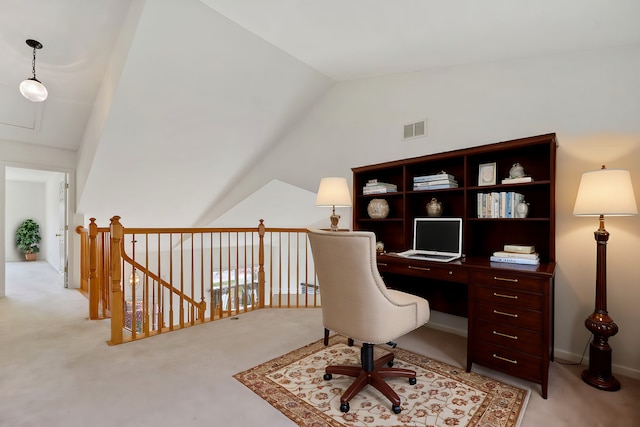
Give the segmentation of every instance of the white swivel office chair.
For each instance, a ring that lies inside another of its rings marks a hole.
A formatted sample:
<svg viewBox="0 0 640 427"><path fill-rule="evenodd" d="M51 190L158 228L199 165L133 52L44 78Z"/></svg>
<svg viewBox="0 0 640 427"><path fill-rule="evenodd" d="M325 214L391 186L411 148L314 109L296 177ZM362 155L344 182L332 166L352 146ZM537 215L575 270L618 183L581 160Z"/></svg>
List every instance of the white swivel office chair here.
<svg viewBox="0 0 640 427"><path fill-rule="evenodd" d="M361 342L361 366L343 366L333 365L326 367L324 379L329 381L333 374L357 377L342 396L340 411L349 412L349 401L369 383L391 400L393 413L401 412L399 397L383 379L389 377L407 377L411 385L416 384L416 373L412 370L393 368L393 353L376 360L372 357L374 344L386 343L426 324L430 316L429 303L423 298L399 291L387 289L377 269L374 232L334 232L319 230L307 230L320 289L323 324L325 328Z"/></svg>

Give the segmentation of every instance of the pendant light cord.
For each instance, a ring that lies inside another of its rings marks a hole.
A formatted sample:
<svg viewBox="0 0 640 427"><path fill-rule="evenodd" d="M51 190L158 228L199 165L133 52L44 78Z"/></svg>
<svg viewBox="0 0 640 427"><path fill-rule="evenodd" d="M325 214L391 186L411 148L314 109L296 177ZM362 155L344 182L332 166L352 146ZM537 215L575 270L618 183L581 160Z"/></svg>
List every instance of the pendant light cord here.
<svg viewBox="0 0 640 427"><path fill-rule="evenodd" d="M36 49L34 46L33 51L32 68L33 78L37 80L36 77L36 69L35 65L36 61Z"/></svg>

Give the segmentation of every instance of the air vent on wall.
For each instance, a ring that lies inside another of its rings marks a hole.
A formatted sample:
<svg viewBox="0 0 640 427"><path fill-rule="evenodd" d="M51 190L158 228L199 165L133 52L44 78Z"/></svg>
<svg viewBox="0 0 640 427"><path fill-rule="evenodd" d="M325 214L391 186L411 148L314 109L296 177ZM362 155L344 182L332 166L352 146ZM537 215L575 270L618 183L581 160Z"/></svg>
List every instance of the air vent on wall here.
<svg viewBox="0 0 640 427"><path fill-rule="evenodd" d="M417 122L405 124L403 128L403 140L411 139L424 136L426 135L426 124L427 120L425 118L424 120Z"/></svg>

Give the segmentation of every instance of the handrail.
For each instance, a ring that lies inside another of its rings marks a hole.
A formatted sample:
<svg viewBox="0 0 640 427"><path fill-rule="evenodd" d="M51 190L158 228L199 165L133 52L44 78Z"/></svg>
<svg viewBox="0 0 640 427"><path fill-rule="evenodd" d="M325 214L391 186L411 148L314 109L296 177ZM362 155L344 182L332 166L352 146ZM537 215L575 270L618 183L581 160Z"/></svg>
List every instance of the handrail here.
<svg viewBox="0 0 640 427"><path fill-rule="evenodd" d="M125 253L124 249L123 242L121 242L122 248L122 258L138 270L142 272L158 282L160 284L174 293L181 298L186 300L186 301L199 308L200 315L204 315L204 311L206 310L206 302L203 301L199 302L196 301L192 298L180 291L176 289L169 283L134 260Z"/></svg>
<svg viewBox="0 0 640 427"><path fill-rule="evenodd" d="M90 319L100 318L99 307L102 307L102 317L111 317L111 344L118 344L262 308L319 307L320 297L305 229L297 228L266 228L261 219L257 227L203 228L126 228L121 224L119 216L113 216L110 227L98 227L93 217L87 230L83 226L76 229L81 239L81 281L88 281ZM127 280L130 286L124 286Z"/></svg>

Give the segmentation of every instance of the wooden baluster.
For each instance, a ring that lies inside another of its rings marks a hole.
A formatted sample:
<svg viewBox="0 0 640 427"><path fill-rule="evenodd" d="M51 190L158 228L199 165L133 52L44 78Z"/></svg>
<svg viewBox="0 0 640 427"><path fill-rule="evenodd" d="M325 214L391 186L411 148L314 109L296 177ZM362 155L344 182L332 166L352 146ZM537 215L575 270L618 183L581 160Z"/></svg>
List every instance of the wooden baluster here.
<svg viewBox="0 0 640 427"><path fill-rule="evenodd" d="M259 241L259 252L258 261L259 265L258 276L258 297L259 301L258 306L260 308L264 308L265 275L264 268L264 243L265 227L263 222L264 220L260 218L258 227Z"/></svg>
<svg viewBox="0 0 640 427"><path fill-rule="evenodd" d="M119 221L120 216L114 216L111 220L110 230L111 238L111 284L110 288L111 292L111 336L110 345L115 345L123 342L123 329L124 325L122 288L121 283L121 244L123 237L123 228Z"/></svg>
<svg viewBox="0 0 640 427"><path fill-rule="evenodd" d="M84 291L88 294L89 291L88 284L89 271L88 270L89 265L88 258L89 257L88 250L88 231L82 226L76 226L76 233L80 235L80 280L81 282L80 289Z"/></svg>
<svg viewBox="0 0 640 427"><path fill-rule="evenodd" d="M174 283L173 274L173 233L170 233L169 238L169 278L168 283L172 288ZM170 289L168 293L169 307L168 326L171 332L174 328L174 316L173 299L174 301L173 293Z"/></svg>
<svg viewBox="0 0 640 427"><path fill-rule="evenodd" d="M82 226L76 226L76 233L80 235L80 289L86 292L88 296L89 290L88 280L89 278L89 250L88 231Z"/></svg>
<svg viewBox="0 0 640 427"><path fill-rule="evenodd" d="M97 275L97 245L96 241L98 232L98 229L95 218L90 218L89 231L89 284L88 288L89 296L89 318L94 320L99 318L99 312L100 290L99 281Z"/></svg>

